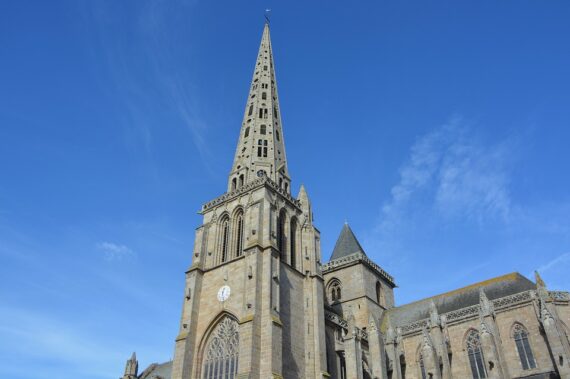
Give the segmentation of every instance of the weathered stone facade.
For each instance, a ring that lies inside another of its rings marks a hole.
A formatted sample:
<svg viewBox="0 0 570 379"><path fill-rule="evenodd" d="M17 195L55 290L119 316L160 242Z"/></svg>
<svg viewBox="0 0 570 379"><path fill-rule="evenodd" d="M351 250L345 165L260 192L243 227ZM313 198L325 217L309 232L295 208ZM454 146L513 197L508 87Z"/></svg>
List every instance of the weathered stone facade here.
<svg viewBox="0 0 570 379"><path fill-rule="evenodd" d="M181 317L173 362L152 365L139 375L136 355L128 360L123 379L165 378L180 379L241 378L245 379L292 378L378 379L557 378L570 379L570 293L549 291L538 275L535 284L517 272L402 306L395 306L394 296L395 280L367 256L348 225L344 226L329 262L322 265L319 230L314 227L310 200L303 186L296 198L291 195L269 30L267 23L264 29L233 164L226 193L202 206L203 225L197 228L191 266L187 270Z"/></svg>

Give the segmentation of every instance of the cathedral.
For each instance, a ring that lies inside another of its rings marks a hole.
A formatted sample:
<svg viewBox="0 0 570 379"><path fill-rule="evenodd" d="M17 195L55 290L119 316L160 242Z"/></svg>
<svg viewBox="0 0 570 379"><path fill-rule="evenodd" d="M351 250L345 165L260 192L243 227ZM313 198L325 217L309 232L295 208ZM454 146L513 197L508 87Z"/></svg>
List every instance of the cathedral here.
<svg viewBox="0 0 570 379"><path fill-rule="evenodd" d="M537 273L534 282L517 273L512 273L408 304L396 306L393 292L397 281L366 254L348 224L343 225L332 254L320 250L320 233L314 223L311 201L303 185L296 196L291 193L291 177L288 169L269 25L265 23L234 158L225 193L201 206L203 224L197 228L190 266L186 272L181 315L172 361L153 364L140 372L135 354L128 360L122 379L373 379L393 379L570 378L570 292L550 291Z"/></svg>

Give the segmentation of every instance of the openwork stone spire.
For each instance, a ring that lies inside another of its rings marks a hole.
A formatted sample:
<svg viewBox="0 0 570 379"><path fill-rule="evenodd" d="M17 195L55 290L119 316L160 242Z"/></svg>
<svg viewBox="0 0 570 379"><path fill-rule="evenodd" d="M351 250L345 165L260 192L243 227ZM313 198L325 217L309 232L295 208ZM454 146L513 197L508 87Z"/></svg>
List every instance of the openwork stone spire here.
<svg viewBox="0 0 570 379"><path fill-rule="evenodd" d="M277 89L274 64L270 37L269 24L265 23L264 28L248 97L233 165L229 177L228 192L238 188L260 176L266 175L289 193L290 189L290 180L288 172Z"/></svg>

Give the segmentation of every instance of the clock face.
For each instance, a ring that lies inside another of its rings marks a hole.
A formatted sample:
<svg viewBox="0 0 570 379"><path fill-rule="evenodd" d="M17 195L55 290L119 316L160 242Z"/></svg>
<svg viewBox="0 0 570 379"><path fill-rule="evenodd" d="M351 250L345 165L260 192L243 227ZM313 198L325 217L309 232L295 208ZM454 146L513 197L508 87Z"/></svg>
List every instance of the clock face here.
<svg viewBox="0 0 570 379"><path fill-rule="evenodd" d="M257 172L257 176L260 177L264 176L266 174L264 170L260 170L258 171Z"/></svg>
<svg viewBox="0 0 570 379"><path fill-rule="evenodd" d="M223 302L227 300L229 298L230 294L231 291L229 286L225 285L219 289L217 296L218 300L218 301Z"/></svg>

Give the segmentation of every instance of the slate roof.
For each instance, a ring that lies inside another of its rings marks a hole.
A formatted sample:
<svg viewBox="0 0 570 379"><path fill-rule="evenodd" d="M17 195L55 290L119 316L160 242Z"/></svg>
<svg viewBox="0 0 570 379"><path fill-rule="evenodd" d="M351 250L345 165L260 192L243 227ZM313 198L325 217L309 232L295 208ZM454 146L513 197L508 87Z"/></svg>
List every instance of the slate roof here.
<svg viewBox="0 0 570 379"><path fill-rule="evenodd" d="M159 364L155 363L152 364L147 368L139 375L139 379L170 379L172 371L172 360L164 363Z"/></svg>
<svg viewBox="0 0 570 379"><path fill-rule="evenodd" d="M537 285L519 273L515 272L509 274L493 278L442 294L390 309L387 311L382 324L382 329L387 329L387 319L389 318L391 324L394 328L424 319L429 318L430 305L433 300L439 314L445 313L478 304L479 302L479 290L482 288L489 300L493 300L529 290L535 290Z"/></svg>
<svg viewBox="0 0 570 379"><path fill-rule="evenodd" d="M338 238L336 243L330 260L338 259L358 252L366 255L364 251L355 236L353 232L347 223L345 223Z"/></svg>

